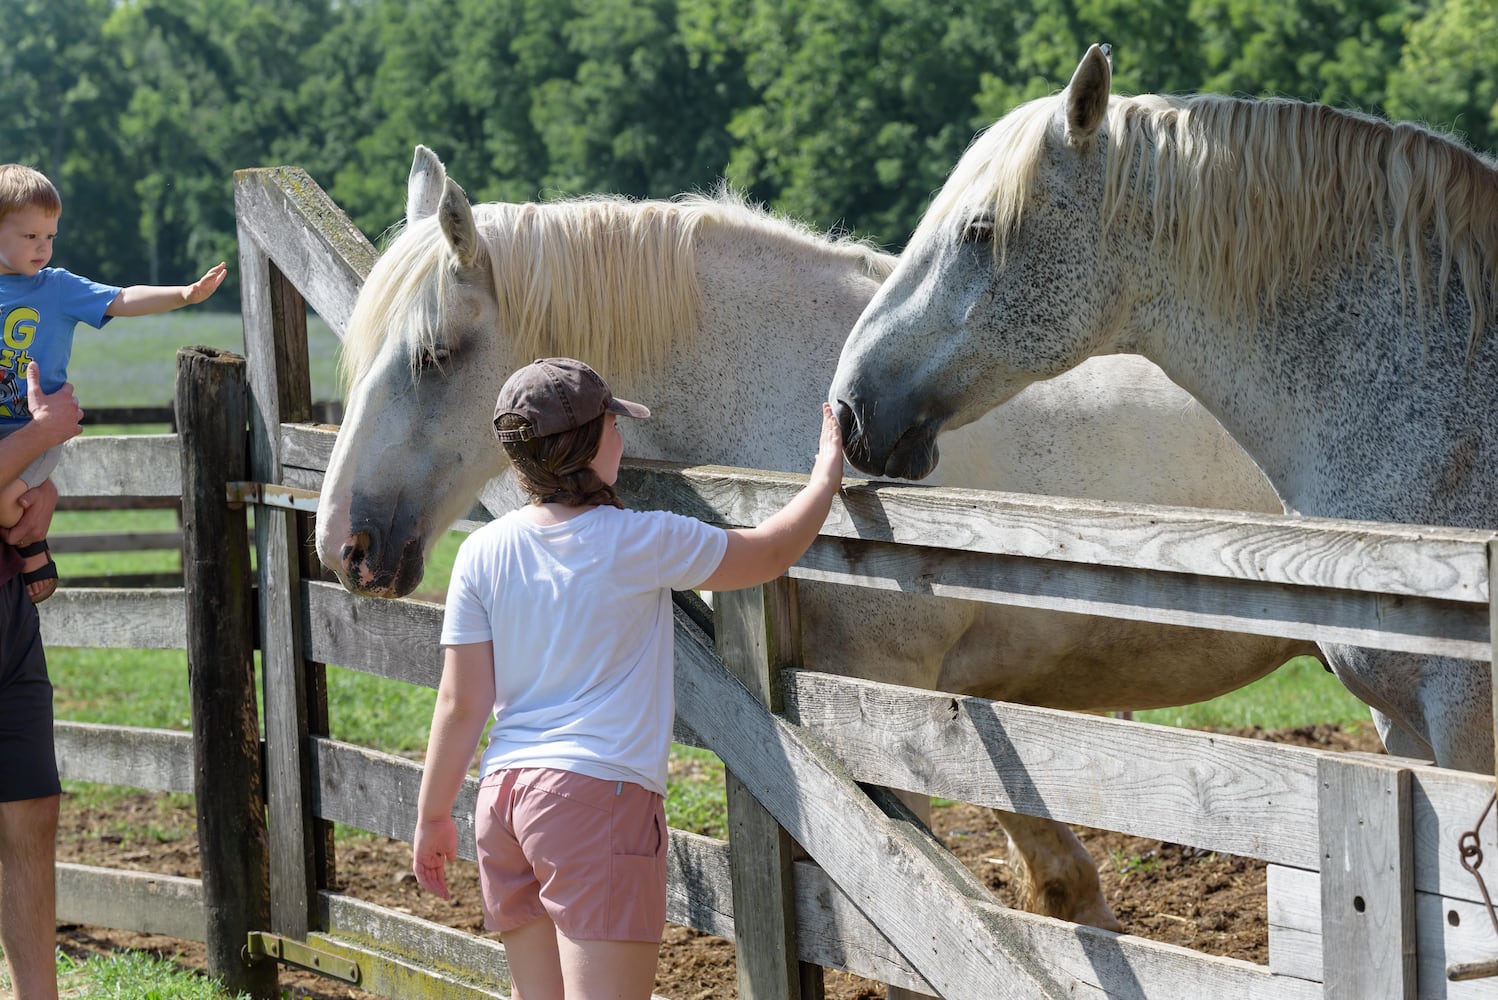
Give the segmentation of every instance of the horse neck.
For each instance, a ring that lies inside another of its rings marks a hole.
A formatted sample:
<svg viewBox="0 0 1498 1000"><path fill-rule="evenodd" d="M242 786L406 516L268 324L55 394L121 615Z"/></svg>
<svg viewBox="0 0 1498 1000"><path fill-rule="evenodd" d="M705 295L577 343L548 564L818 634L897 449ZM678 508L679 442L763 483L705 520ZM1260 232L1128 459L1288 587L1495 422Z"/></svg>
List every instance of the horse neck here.
<svg viewBox="0 0 1498 1000"><path fill-rule="evenodd" d="M1492 324L1470 359L1465 308L1456 295L1449 296L1445 313L1433 305L1418 326L1391 264L1381 269L1353 265L1307 289L1290 291L1254 324L1211 316L1183 289L1175 315L1132 344L1205 405L1262 468L1290 510L1310 515L1406 522L1461 524L1482 520L1494 474L1478 467L1480 457L1491 468L1483 427L1494 417L1485 387L1498 373L1498 332ZM1450 491L1410 484L1454 479L1461 483Z"/></svg>
<svg viewBox="0 0 1498 1000"><path fill-rule="evenodd" d="M815 451L820 402L825 399L842 343L879 285L856 255L749 229L707 225L699 235L695 262L702 304L700 326L667 364L642 378L641 397L663 416L628 435L628 455L804 473Z"/></svg>

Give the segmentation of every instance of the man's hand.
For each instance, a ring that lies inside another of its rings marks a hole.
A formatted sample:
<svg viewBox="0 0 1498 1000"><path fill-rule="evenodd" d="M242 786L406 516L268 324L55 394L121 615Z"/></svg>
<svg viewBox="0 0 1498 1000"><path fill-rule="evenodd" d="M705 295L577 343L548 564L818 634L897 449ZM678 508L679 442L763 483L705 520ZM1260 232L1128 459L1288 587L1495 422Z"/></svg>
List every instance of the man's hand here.
<svg viewBox="0 0 1498 1000"><path fill-rule="evenodd" d="M76 399L71 383L66 383L54 393L47 394L42 391L38 366L33 361L27 367L28 404L33 424L46 435L48 447L65 442L81 433L81 421L84 412Z"/></svg>
<svg viewBox="0 0 1498 1000"><path fill-rule="evenodd" d="M58 501L58 493L55 485L50 478L23 494L18 501L23 510L21 519L9 529L0 529L0 540L17 547L23 546L45 539Z"/></svg>

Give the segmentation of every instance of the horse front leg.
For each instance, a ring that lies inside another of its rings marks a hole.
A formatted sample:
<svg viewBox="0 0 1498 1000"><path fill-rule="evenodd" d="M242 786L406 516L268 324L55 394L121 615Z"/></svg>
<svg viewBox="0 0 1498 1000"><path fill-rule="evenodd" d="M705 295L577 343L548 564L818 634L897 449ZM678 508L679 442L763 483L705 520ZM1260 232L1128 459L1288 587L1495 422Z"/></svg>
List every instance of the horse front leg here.
<svg viewBox="0 0 1498 1000"><path fill-rule="evenodd" d="M1023 910L1121 933L1123 928L1104 898L1094 860L1069 827L1054 820L994 810L996 818L1009 838L1009 864L1015 875L1015 884Z"/></svg>
<svg viewBox="0 0 1498 1000"><path fill-rule="evenodd" d="M1096 867L1091 856L1069 827L1057 821L992 810L1008 836L1010 865L1015 874L1015 884L1024 910L1122 933L1123 928L1103 897ZM932 809L930 797L909 791L891 790L929 830ZM929 1000L925 994L889 985L886 992L887 1000Z"/></svg>

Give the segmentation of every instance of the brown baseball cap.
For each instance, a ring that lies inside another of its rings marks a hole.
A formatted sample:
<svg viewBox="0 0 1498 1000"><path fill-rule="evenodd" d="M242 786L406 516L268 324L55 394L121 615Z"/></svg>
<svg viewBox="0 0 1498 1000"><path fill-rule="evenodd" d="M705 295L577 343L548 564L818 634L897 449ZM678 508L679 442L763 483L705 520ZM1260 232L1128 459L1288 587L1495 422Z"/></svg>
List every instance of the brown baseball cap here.
<svg viewBox="0 0 1498 1000"><path fill-rule="evenodd" d="M494 413L495 435L502 442L523 441L573 430L607 413L644 419L650 417L650 410L643 405L615 398L604 379L583 362L569 358L549 358L537 360L515 371L506 382L498 396ZM517 415L526 422L524 426L502 431L498 425L500 418L509 414Z"/></svg>

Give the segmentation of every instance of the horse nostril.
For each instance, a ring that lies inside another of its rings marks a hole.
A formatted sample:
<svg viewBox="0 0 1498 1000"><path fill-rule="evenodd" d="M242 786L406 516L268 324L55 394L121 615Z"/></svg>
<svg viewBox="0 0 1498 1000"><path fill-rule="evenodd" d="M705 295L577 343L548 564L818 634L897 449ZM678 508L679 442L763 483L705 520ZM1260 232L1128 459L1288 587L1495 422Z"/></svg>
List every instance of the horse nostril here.
<svg viewBox="0 0 1498 1000"><path fill-rule="evenodd" d="M351 535L348 540L340 549L341 559L346 566L362 561L368 553L370 546L370 537L368 532L358 532Z"/></svg>

